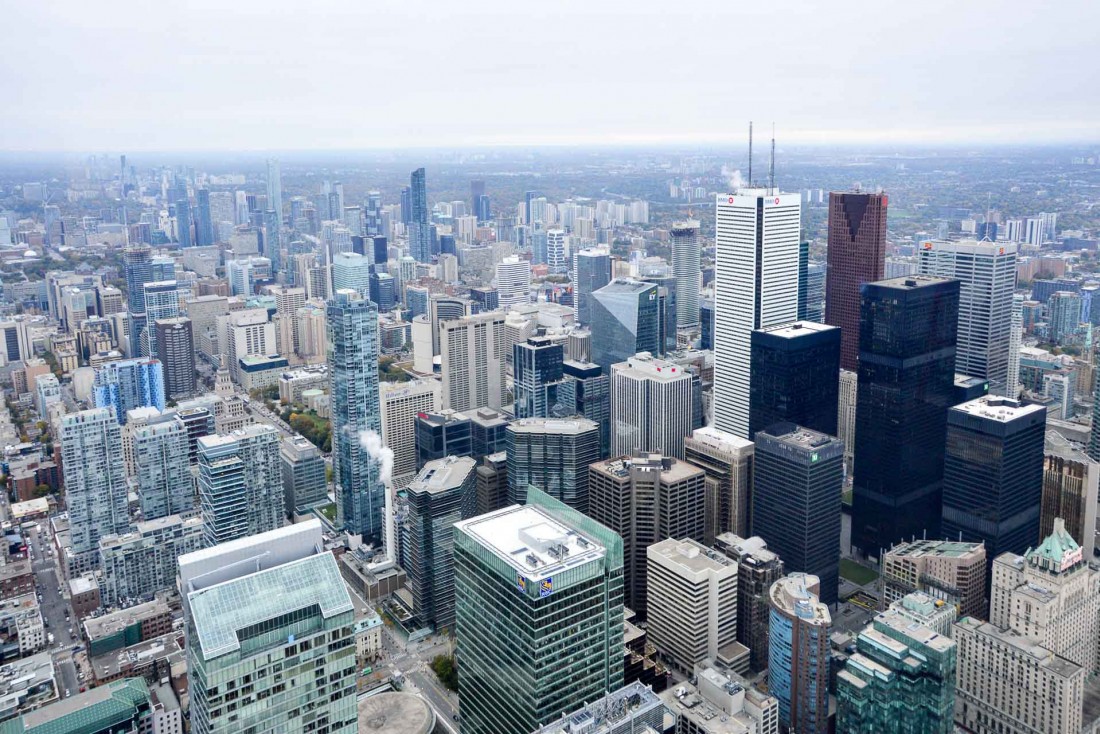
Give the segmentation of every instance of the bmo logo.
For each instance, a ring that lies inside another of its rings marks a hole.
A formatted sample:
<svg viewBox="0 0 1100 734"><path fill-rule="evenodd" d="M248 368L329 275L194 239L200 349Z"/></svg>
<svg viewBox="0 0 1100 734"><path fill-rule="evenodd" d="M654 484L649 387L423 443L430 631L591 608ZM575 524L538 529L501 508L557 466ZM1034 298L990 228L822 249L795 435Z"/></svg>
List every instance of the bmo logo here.
<svg viewBox="0 0 1100 734"><path fill-rule="evenodd" d="M778 196L774 199L774 203L775 205L779 205L780 204L780 200Z"/></svg>
<svg viewBox="0 0 1100 734"><path fill-rule="evenodd" d="M734 202L734 196L733 198L732 196L728 198L728 202L729 204L733 204Z"/></svg>

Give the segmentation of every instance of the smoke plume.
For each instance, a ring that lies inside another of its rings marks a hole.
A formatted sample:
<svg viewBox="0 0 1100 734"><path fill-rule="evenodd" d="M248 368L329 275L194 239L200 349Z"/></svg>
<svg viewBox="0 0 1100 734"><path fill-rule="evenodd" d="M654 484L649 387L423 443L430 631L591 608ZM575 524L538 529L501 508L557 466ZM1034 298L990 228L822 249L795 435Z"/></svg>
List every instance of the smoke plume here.
<svg viewBox="0 0 1100 734"><path fill-rule="evenodd" d="M732 169L726 165L723 165L721 172L726 179L730 192L735 192L745 185L740 169Z"/></svg>
<svg viewBox="0 0 1100 734"><path fill-rule="evenodd" d="M392 474L394 454L390 448L384 446L380 435L372 430L361 431L359 436L360 444L368 453L372 459L380 464L380 480L388 487Z"/></svg>

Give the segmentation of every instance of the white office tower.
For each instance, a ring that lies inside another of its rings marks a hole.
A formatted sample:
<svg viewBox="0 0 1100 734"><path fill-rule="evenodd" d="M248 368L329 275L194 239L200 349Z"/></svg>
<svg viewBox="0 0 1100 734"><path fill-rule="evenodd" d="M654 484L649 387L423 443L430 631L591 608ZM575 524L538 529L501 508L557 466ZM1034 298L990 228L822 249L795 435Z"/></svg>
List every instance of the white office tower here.
<svg viewBox="0 0 1100 734"><path fill-rule="evenodd" d="M442 390L440 382L434 379L424 379L403 383L380 383L380 401L383 444L394 452L392 476L393 489L401 489L414 479L417 473L415 422L418 413L437 413L440 409Z"/></svg>
<svg viewBox="0 0 1100 734"><path fill-rule="evenodd" d="M716 246L714 342L715 366L713 398L714 404L714 425L743 438L749 438L749 426L751 334L753 330L796 321L798 314L798 283L801 194L782 194L775 188L747 188L733 194L718 194L716 202Z"/></svg>
<svg viewBox="0 0 1100 734"><path fill-rule="evenodd" d="M838 426L838 438L844 442L844 461L847 474L851 474L853 468L856 420L858 374L854 371L841 369L839 375Z"/></svg>
<svg viewBox="0 0 1100 734"><path fill-rule="evenodd" d="M646 548L648 593L647 616L649 640L664 658L685 674L691 674L696 664L729 656L744 664L741 673L748 672L749 649L737 643L738 564L723 554L692 539L680 540L669 538Z"/></svg>
<svg viewBox="0 0 1100 734"><path fill-rule="evenodd" d="M191 729L196 734L224 734L244 732L329 732L333 734L357 734L355 610L333 554L325 551L320 522L316 519L180 556L179 579L184 609Z"/></svg>
<svg viewBox="0 0 1100 734"><path fill-rule="evenodd" d="M677 364L654 358L647 351L630 358L625 362L611 365L611 456L632 456L637 452L655 453L684 459L684 438L692 433L692 390L693 374Z"/></svg>
<svg viewBox="0 0 1100 734"><path fill-rule="evenodd" d="M1044 242L1045 238L1044 225L1045 223L1042 217L1031 217L1026 220L1023 241L1027 244L1038 247Z"/></svg>
<svg viewBox="0 0 1100 734"><path fill-rule="evenodd" d="M439 321L443 408L459 411L488 407L499 410L505 404L507 389L506 378L505 315L502 311Z"/></svg>
<svg viewBox="0 0 1100 734"><path fill-rule="evenodd" d="M127 502L128 493L122 453L121 429L111 408L96 408L65 415L60 418L61 459L64 468L65 498L69 514L72 549L80 568L85 567L84 559L94 566L100 536L126 532L129 525Z"/></svg>
<svg viewBox="0 0 1100 734"><path fill-rule="evenodd" d="M676 281L676 322L679 329L697 329L700 324L700 301L701 251L700 223L694 219L674 224L670 230L673 273Z"/></svg>
<svg viewBox="0 0 1100 734"><path fill-rule="evenodd" d="M1008 396L1008 379L1012 322L1013 296L1016 280L1017 245L1013 243L999 243L971 240L955 241L923 241L919 251L919 274L955 278L961 282L959 301L956 372L985 379L990 383L989 393Z"/></svg>
<svg viewBox="0 0 1100 734"><path fill-rule="evenodd" d="M1020 361L1023 331L1022 305L1025 299L1023 295L1013 295L1006 388L1006 396L1015 399L1019 396L1021 387L1020 382Z"/></svg>
<svg viewBox="0 0 1100 734"><path fill-rule="evenodd" d="M500 307L506 310L518 305L530 303L531 275L531 263L514 255L506 258L495 266L496 283Z"/></svg>
<svg viewBox="0 0 1100 734"><path fill-rule="evenodd" d="M547 231L547 263L551 273L563 273L567 272L567 254L568 238L564 231L559 229L551 229Z"/></svg>

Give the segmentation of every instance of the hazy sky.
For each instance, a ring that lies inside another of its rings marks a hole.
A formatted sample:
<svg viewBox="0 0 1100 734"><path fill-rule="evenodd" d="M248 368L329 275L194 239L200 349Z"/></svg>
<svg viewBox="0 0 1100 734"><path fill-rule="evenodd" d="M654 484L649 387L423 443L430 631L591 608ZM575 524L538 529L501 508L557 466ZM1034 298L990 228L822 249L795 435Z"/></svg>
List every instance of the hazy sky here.
<svg viewBox="0 0 1100 734"><path fill-rule="evenodd" d="M416 0L177 0L173 2L0 0L4 39L0 60L4 99L0 120L0 150L257 150L434 146L741 141L749 118L766 127L773 119L786 142L966 141L974 143L1100 139L1100 3L1095 0L1020 1L942 0L755 0L454 0L431 2Z"/></svg>

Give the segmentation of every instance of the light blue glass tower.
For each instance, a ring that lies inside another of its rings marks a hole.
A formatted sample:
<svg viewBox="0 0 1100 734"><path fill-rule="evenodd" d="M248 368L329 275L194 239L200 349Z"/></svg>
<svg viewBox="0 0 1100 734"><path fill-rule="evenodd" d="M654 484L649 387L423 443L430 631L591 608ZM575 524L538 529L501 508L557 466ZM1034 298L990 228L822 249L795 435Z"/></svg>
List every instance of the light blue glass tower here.
<svg viewBox="0 0 1100 734"><path fill-rule="evenodd" d="M657 356L660 349L659 337L660 317L657 285L630 279L620 278L593 292L590 303L592 340L592 361L599 364L604 374L610 374L610 365L624 361L640 352L649 352Z"/></svg>
<svg viewBox="0 0 1100 734"><path fill-rule="evenodd" d="M360 535L365 539L381 540L386 489L379 476L379 463L373 460L361 440L364 432L372 431L381 436L380 404L378 378L379 340L377 307L357 290L339 289L327 305L328 367L331 384L333 468L336 484L338 521L349 534Z"/></svg>
<svg viewBox="0 0 1100 734"><path fill-rule="evenodd" d="M610 282L611 268L610 254L607 250L594 248L582 250L575 255L574 281L574 299L577 321L582 324L591 324L590 300L593 292L605 286Z"/></svg>
<svg viewBox="0 0 1100 734"><path fill-rule="evenodd" d="M163 372L163 366L159 360L150 358L143 358L106 363L96 371L94 386L94 396L95 404L97 408L113 407L118 424L124 425L127 419L126 412L134 408L143 407L153 407L163 411L165 407L165 390Z"/></svg>
<svg viewBox="0 0 1100 734"><path fill-rule="evenodd" d="M426 189L426 176L424 168L419 168L412 172L410 182L410 194L409 198L411 213L409 224L409 240L410 254L419 262L430 262L432 257L431 235Z"/></svg>
<svg viewBox="0 0 1100 734"><path fill-rule="evenodd" d="M213 245L215 240L210 207L210 193L208 189L202 188L196 190L197 206L195 212L195 225L196 245L201 246Z"/></svg>

